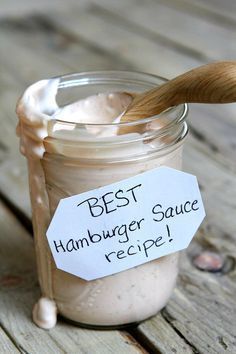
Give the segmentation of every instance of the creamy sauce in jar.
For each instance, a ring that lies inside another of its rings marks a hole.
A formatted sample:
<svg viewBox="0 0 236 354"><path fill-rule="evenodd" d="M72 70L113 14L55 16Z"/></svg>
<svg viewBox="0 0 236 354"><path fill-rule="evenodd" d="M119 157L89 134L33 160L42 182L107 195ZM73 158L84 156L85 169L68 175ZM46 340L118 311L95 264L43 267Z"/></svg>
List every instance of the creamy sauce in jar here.
<svg viewBox="0 0 236 354"><path fill-rule="evenodd" d="M89 282L57 269L51 255L45 235L52 216L60 199L115 182L163 165L179 169L181 168L182 147L182 138L174 144L169 144L168 137L146 139L144 131L134 127L134 131L124 135L119 135L119 122L121 114L131 102L133 96L122 91L99 93L74 102L63 107L59 107L56 101L59 79L41 81L29 87L18 102L17 111L19 122L17 129L21 142L21 152L28 158L29 179L39 280L43 296L36 305L33 312L34 323L43 328L52 328L56 323L56 311L67 318L81 324L96 326L117 326L141 321L157 313L167 302L173 290L178 272L178 253L172 254L119 273ZM148 128L153 132L159 132L165 120L148 123ZM163 145L167 145L166 150L155 155L150 153Z"/></svg>

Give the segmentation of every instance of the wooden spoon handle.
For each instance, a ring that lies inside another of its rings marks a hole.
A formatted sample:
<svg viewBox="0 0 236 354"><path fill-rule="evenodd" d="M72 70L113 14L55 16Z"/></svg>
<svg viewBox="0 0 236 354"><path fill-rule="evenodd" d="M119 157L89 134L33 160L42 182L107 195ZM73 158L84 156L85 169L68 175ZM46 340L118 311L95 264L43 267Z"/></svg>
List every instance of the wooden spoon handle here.
<svg viewBox="0 0 236 354"><path fill-rule="evenodd" d="M131 121L156 115L162 112L168 108L185 102L206 103L228 103L236 101L236 61L226 61L222 62L217 62L208 64L197 68L183 74L173 79L158 87L152 89L136 96L121 119L122 122Z"/></svg>

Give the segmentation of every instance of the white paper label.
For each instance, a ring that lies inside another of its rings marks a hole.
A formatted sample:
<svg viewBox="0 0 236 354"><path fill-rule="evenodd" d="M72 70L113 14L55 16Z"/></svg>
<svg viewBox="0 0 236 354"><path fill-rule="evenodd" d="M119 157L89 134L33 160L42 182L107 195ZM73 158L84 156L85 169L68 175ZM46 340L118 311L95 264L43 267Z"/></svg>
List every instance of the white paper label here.
<svg viewBox="0 0 236 354"><path fill-rule="evenodd" d="M56 264L58 268L87 280L91 280L114 274L186 248L203 220L205 213L196 177L186 173L166 167L160 167L110 185L60 200L47 232L48 241Z"/></svg>

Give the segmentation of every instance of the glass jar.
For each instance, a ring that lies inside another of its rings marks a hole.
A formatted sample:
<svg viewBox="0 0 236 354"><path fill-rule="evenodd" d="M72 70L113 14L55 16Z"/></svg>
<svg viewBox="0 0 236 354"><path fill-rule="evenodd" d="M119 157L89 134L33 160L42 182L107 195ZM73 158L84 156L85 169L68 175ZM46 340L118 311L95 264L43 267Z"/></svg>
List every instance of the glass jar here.
<svg viewBox="0 0 236 354"><path fill-rule="evenodd" d="M187 113L187 105L182 105L171 108L157 116L133 122L106 124L85 124L61 121L52 119L50 109L39 110L34 99L28 99L36 92L34 84L25 92L16 109L19 117L18 133L21 138L21 151L28 158L29 175L37 264L42 297L34 308L33 317L38 326L49 328L56 324L56 312L68 319L81 325L91 327L118 327L139 322L155 314L165 306L174 288L178 271L178 252L116 274L92 281L87 281L58 269L55 264L50 251L45 234L60 199L113 183L163 165L181 170L182 151L183 143L187 133L187 126L185 120ZM118 91L136 93L145 91L166 81L164 78L137 72L109 72L96 72L68 75L57 78L57 102L61 106L100 92L113 92ZM90 131L99 132L99 134L86 134Z"/></svg>

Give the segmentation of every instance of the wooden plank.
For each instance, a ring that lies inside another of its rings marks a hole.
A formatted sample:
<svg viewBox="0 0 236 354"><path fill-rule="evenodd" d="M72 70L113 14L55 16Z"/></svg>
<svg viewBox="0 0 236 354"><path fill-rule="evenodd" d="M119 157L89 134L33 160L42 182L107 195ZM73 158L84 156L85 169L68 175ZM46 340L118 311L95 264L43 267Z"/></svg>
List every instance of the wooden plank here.
<svg viewBox="0 0 236 354"><path fill-rule="evenodd" d="M11 335L14 342L21 351L29 353L90 353L109 353L113 352L120 353L145 353L144 349L140 347L138 343L123 332L122 334L118 331L100 331L80 329L75 326L59 321L56 327L49 331L42 330L38 328L32 323L31 314L32 306L39 296L39 291L36 279L35 259L32 240L21 225L17 221L13 215L0 203L0 223L1 227L0 242L0 259L1 257L0 272L1 296L0 295L1 318L1 322L4 327Z"/></svg>
<svg viewBox="0 0 236 354"><path fill-rule="evenodd" d="M158 2L167 6L171 8L175 8L180 12L185 13L186 16L190 15L191 16L195 16L204 19L210 23L214 23L220 26L227 28L235 29L236 22L235 9L235 4L234 0L227 0L223 2L219 1L216 2L215 0L211 1L197 0L170 0L167 2L164 0L158 0Z"/></svg>
<svg viewBox="0 0 236 354"><path fill-rule="evenodd" d="M69 7L72 7L79 2L75 0L67 0L66 5L63 0L54 0L53 2L49 2L46 0L42 0L38 2L30 0L21 0L21 6L16 6L15 0L9 0L7 1L3 0L1 3L1 7L0 18L11 17L26 16L35 12L44 14L50 11L62 11ZM182 12L186 7L192 10L193 13L194 9L204 10L207 11L213 15L215 14L219 14L223 15L227 18L231 19L236 19L235 12L236 14L236 6L234 0L227 0L223 2L219 0L208 0L207 2L203 0L169 0L168 3L179 8ZM89 1L84 0L80 0L80 4L88 2ZM158 3L166 3L166 1L162 0L158 0ZM114 3L117 1L108 1Z"/></svg>
<svg viewBox="0 0 236 354"><path fill-rule="evenodd" d="M213 153L207 150L203 144L197 140L190 137L185 149L184 170L192 173L199 177L198 178L201 188L201 192L205 202L207 217L204 223L204 234L199 239L199 241L203 242L203 237L208 247L212 243L217 250L224 252L228 252L228 254L234 256L236 249L235 237L236 221L232 216L232 210L236 210L236 182L235 173L231 171L225 166L212 158ZM224 234L228 234L230 239L224 238Z"/></svg>
<svg viewBox="0 0 236 354"><path fill-rule="evenodd" d="M202 105L192 104L189 108L188 122L190 127L190 131L195 135L198 140L202 141L203 144L208 146L212 151L212 158L229 167L231 170L236 172L236 160L235 156L236 148L236 122L234 118L235 116L235 104L229 105Z"/></svg>
<svg viewBox="0 0 236 354"><path fill-rule="evenodd" d="M195 268L192 263L192 255L199 251L199 246L194 240L187 252L182 252L180 273L177 285L171 299L166 308L162 311L162 315L179 335L180 332L194 353L235 353L236 303L234 294L236 290L235 281L235 271L233 270L228 276L220 273L209 273L200 271ZM157 318L155 317L150 320L145 322L138 327L138 332L147 334L147 338L151 339L155 338L155 329ZM222 254L224 250L217 250ZM231 241L235 243L233 236ZM170 353L168 350L163 353Z"/></svg>
<svg viewBox="0 0 236 354"><path fill-rule="evenodd" d="M3 353L7 353L12 354L19 353L19 350L17 348L10 339L2 328L0 326L0 344L1 352Z"/></svg>
<svg viewBox="0 0 236 354"><path fill-rule="evenodd" d="M130 64L123 60L117 60L113 55L101 50L95 43L93 45L85 42L81 39L59 31L45 19L36 16L23 19L6 21L1 23L0 43L4 50L1 54L1 62L2 68L9 71L15 79L25 86L37 80L54 76L61 75L69 72L105 69L125 69ZM8 55L12 49L18 56Z"/></svg>
<svg viewBox="0 0 236 354"><path fill-rule="evenodd" d="M191 0L191 3L195 5L196 6L200 7L205 10L208 10L209 14L211 12L214 16L214 14L223 15L225 18L224 25L227 25L227 21L228 21L228 25L231 25L236 24L236 2L233 0L225 0L224 2L220 0L210 0L206 1L202 0Z"/></svg>
<svg viewBox="0 0 236 354"><path fill-rule="evenodd" d="M0 165L0 191L3 196L14 206L30 220L31 218L31 210L29 194L28 181L28 175L26 159L17 152L14 154L8 154L5 159Z"/></svg>
<svg viewBox="0 0 236 354"><path fill-rule="evenodd" d="M193 349L191 344L187 343L185 339L180 337L173 327L165 320L161 313L160 313L154 317L150 320L141 323L132 333L134 333L136 338L138 338L141 343L145 342L151 348L153 348L153 352L159 351L157 353L167 354L171 353L180 354L189 354L193 353Z"/></svg>
<svg viewBox="0 0 236 354"><path fill-rule="evenodd" d="M169 77L180 74L185 69L189 69L206 61L203 58L189 57L184 53L176 51L176 48L171 48L165 43L153 38L146 38L145 33L134 30L124 23L120 22L120 18L116 21L108 15L103 15L93 7L79 7L75 8L71 11L64 12L63 17L49 15L48 18L54 23L56 27L64 32L72 34L84 39L88 42L94 44L99 43L100 48L105 51L113 53L113 56L126 61L131 64L135 65L136 70L144 71ZM92 25L87 26L88 22Z"/></svg>
<svg viewBox="0 0 236 354"><path fill-rule="evenodd" d="M50 2L46 0L37 1L33 0L21 0L20 6L17 4L15 0L2 0L1 5L0 18L9 17L27 16L28 15L36 12L39 13L47 13L50 11L56 11L59 7L60 11L62 11L67 7L72 5L76 1L74 0L67 0L65 4L65 0L54 0ZM83 1L85 0L80 0L80 4Z"/></svg>
<svg viewBox="0 0 236 354"><path fill-rule="evenodd" d="M198 175L202 186L207 205L209 222L206 223L197 239L199 247L213 247L227 255L234 257L235 251L235 241L234 237L235 221L230 219L231 211L235 209L235 204L231 201L236 200L233 191L235 190L235 174L228 171L228 163L224 165L218 160L214 161L214 155L212 151L205 142L200 143L195 139L191 139L188 143L186 151L186 165L188 170ZM177 336L180 332L185 338L189 338L188 329L188 323L195 313L186 314L182 314L185 310L185 297L190 298L190 300L198 310L200 306L197 296L198 287L200 287L201 295L201 301L204 301L205 282L218 282L214 288L215 292L219 290L219 284L222 284L227 290L227 299L234 309L236 304L231 300L235 291L230 280L231 275L219 278L209 277L201 278L200 285L196 278L196 274L192 279L188 274L187 282L180 288L177 298L179 305L175 307L166 308L169 310L164 314L166 320L172 323L172 329L166 321L162 322L166 327L167 333L175 331ZM202 316L197 318L192 326L194 331L199 329L199 332L193 333L190 337L191 343L204 349L208 343L211 351L214 340L218 340L214 334L214 327L210 328L199 345L197 334L201 336L206 327L206 317L211 318L210 314L199 310ZM151 333L151 328L156 328L156 324L150 326L142 330L144 335L149 333L151 342L155 336L155 329ZM232 334L226 325L227 333L226 344L229 351L232 347ZM223 330L219 335L221 344L217 342L217 350L223 347L225 333ZM216 293L210 288L206 293L212 300L217 299ZM34 48L41 62L46 48L40 56L36 45ZM129 53L129 61L137 65L135 57ZM220 297L221 305L217 311L224 311L224 302ZM190 275L192 274L192 269L188 263L183 269L190 269ZM93 45L97 38L92 39L92 33L89 42ZM51 50L50 59L57 57ZM21 46L22 37L16 37L20 39L17 49ZM219 328L224 327L225 316ZM110 43L104 50L110 51ZM22 80L23 86L24 74L17 80ZM8 171L12 169L12 164L8 164ZM27 39L23 44L27 48L28 44ZM16 201L16 195L12 195L12 200ZM222 190L225 192L218 195L217 193ZM169 352L164 347L162 352ZM30 49L27 54L30 59ZM65 59L70 61L70 55ZM230 321L234 324L234 321L230 317ZM150 45L150 54L153 47ZM6 170L3 168L2 173L4 174ZM12 189L9 183L7 188ZM34 75L37 76L37 68ZM178 308L182 309L180 314ZM120 39L120 46L123 42ZM117 57L119 55L116 48ZM203 320L203 325L201 325L201 320ZM140 37L142 42L144 39ZM17 41L13 41L14 45ZM38 65L40 69L40 62Z"/></svg>
<svg viewBox="0 0 236 354"><path fill-rule="evenodd" d="M153 47L153 42L139 35L135 35L129 28L120 27L118 23L111 23L108 17L101 16L100 12L96 13L87 9L78 11L74 10L72 15L68 13L63 18L58 20L54 18L59 27L78 36L82 36L87 40L93 43L97 42L99 37L104 39L101 45L105 50L111 50L123 58L132 62L136 70L147 71L147 68L158 74L159 69L162 75L169 77L174 70L176 76L178 71L182 71L187 70L187 66L193 65L192 59L183 54L183 60L176 64L180 67L177 69L176 65L173 61L176 57L174 50L171 55L168 52L167 56L160 58L161 69L155 60L155 56L158 57L158 50L161 54L163 50L161 43L156 42ZM198 136L204 139L206 144L213 148L217 145L218 150L214 157L220 160L226 160L227 164L231 165L234 170L236 169L235 149L234 139L236 128L234 105L221 107L212 107L204 105L204 109L198 106L193 106L192 113L190 109L189 120L190 124L198 134ZM142 55L138 55L137 49L150 54L148 56ZM88 30L84 21L88 21L93 24ZM197 60L196 66L201 64L201 60ZM115 5L118 6L118 1Z"/></svg>
<svg viewBox="0 0 236 354"><path fill-rule="evenodd" d="M110 17L115 22L119 22L134 31L141 33L141 28L143 33L147 37L154 38L155 33L157 36L156 41L162 38L166 46L173 47L177 50L179 44L179 50L190 56L202 58L206 60L221 60L227 57L232 59L236 57L236 48L232 45L236 38L236 28L222 26L221 22L212 22L189 11L186 13L184 5L180 8L171 7L169 3L163 1L159 2L153 2L153 0L148 0L144 2L137 0L123 0L119 1L97 0L93 0L97 5L91 8L90 12L106 18Z"/></svg>
<svg viewBox="0 0 236 354"><path fill-rule="evenodd" d="M181 263L181 269L178 283L170 302L162 313L164 317L179 334L180 332L194 352L207 353L235 353L236 303L235 293L236 289L236 274L234 268L236 249L235 234L236 224L231 211L236 209L236 182L235 175L212 160L211 156L206 155L205 150L201 151L200 144L197 140L190 138L189 143L185 151L185 170L197 175L201 186L207 215L202 227L186 252L182 252ZM193 256L206 249L210 249L222 255L227 260L231 259L233 263L227 274L202 272L194 267L192 263ZM141 334L148 337L155 346L155 335L158 324L159 318L155 317L137 327ZM164 353L171 352L164 349Z"/></svg>
<svg viewBox="0 0 236 354"><path fill-rule="evenodd" d="M235 339L236 317L235 285L231 282L231 289L222 287L217 281L218 275L201 272L193 268L190 261L187 257L182 257L183 264L177 287L174 292L172 299L167 306L163 313L164 317L168 319L175 329L181 333L192 345L198 352L211 354L216 353L235 353Z"/></svg>

